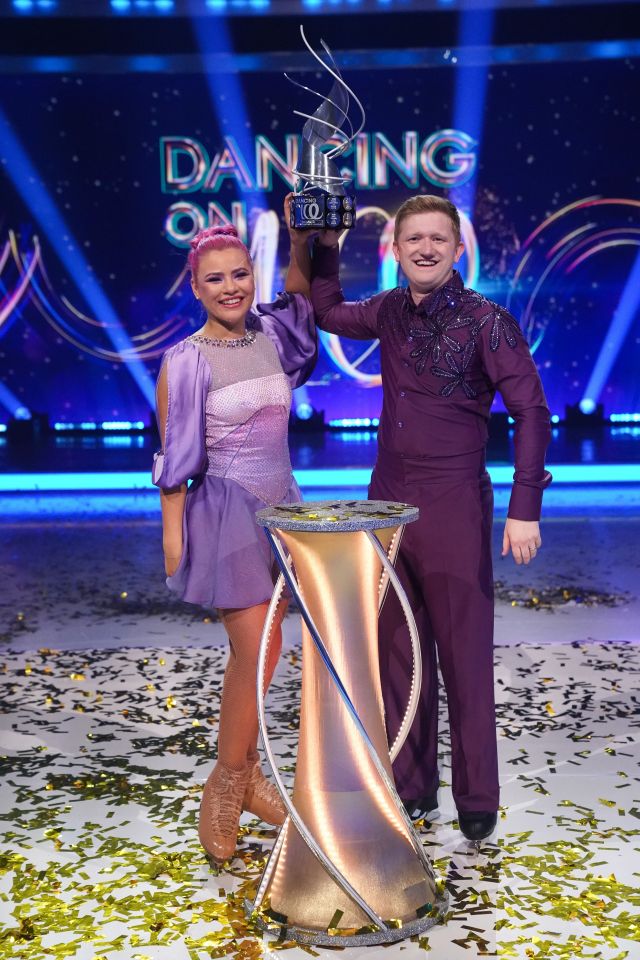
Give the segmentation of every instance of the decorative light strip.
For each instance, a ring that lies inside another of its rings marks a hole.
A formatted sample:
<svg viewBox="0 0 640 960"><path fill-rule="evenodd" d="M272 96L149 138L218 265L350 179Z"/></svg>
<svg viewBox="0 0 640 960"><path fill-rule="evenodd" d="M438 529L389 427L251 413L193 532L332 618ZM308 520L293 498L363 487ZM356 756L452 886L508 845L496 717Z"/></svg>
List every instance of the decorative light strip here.
<svg viewBox="0 0 640 960"><path fill-rule="evenodd" d="M100 490L153 490L150 471L135 472L6 474L0 477L0 492L45 492L81 490L85 491ZM554 485L565 484L605 484L640 483L640 463L618 464L569 464L549 465ZM334 490L355 487L360 488L368 486L371 475L371 468L295 469L294 475L301 488ZM492 465L488 469L493 483L497 486L510 486L513 478L513 466Z"/></svg>
<svg viewBox="0 0 640 960"><path fill-rule="evenodd" d="M374 427L379 427L379 418L341 418L332 420L328 423L331 428Z"/></svg>
<svg viewBox="0 0 640 960"><path fill-rule="evenodd" d="M66 422L55 422L52 429L57 432L72 431L136 431L143 430L147 427L143 421L109 421L99 422L86 421L78 423Z"/></svg>
<svg viewBox="0 0 640 960"><path fill-rule="evenodd" d="M640 423L640 413L621 413L617 414L611 414L609 418L611 423Z"/></svg>
<svg viewBox="0 0 640 960"><path fill-rule="evenodd" d="M584 62L598 60L620 60L640 56L640 38L600 41L581 41L552 44L527 44L492 46L419 48L395 50L338 50L334 52L348 71L399 68L429 69L438 68L456 69L461 66L503 66L509 64L563 62ZM185 73L217 69L222 75L231 72L279 72L285 69L304 69L304 54L273 52L236 54L222 52L214 55L190 54L89 55L66 56L6 54L0 56L0 73ZM223 12L233 15L240 12L230 4ZM256 8L247 8L247 12L262 12ZM210 7L209 15L221 12ZM270 13L270 9L264 6L263 12Z"/></svg>

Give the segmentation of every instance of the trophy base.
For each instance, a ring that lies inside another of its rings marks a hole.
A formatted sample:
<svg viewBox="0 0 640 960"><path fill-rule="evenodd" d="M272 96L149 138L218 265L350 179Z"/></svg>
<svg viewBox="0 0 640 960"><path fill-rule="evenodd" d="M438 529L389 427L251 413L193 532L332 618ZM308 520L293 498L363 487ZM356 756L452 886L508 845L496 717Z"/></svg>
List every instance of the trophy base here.
<svg viewBox="0 0 640 960"><path fill-rule="evenodd" d="M338 927L335 931L311 929L291 924L283 917L278 920L260 911L256 911L253 904L248 899L244 901L245 914L251 919L262 932L270 934L280 940L289 940L310 946L324 946L338 948L359 946L359 947L390 944L421 935L434 926L442 923L449 907L449 898L447 893L439 897L437 901L425 915L406 922L390 921L388 926L382 929L371 926L355 931L341 931Z"/></svg>
<svg viewBox="0 0 640 960"><path fill-rule="evenodd" d="M356 216L356 197L350 194L334 195L318 190L313 192L296 195L292 198L290 210L290 226L295 229L305 230L318 230L329 229L340 230L354 228Z"/></svg>

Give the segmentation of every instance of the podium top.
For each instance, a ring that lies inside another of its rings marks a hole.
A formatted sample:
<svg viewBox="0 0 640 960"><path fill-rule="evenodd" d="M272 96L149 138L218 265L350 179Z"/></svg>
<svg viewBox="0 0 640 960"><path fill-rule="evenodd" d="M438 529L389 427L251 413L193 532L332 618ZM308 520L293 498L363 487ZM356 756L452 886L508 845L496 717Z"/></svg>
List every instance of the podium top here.
<svg viewBox="0 0 640 960"><path fill-rule="evenodd" d="M295 531L320 532L346 532L364 530L372 530L409 523L418 519L419 511L416 506L388 501L360 500L341 500L339 501L317 501L278 505L262 509L256 513L256 521L261 527Z"/></svg>

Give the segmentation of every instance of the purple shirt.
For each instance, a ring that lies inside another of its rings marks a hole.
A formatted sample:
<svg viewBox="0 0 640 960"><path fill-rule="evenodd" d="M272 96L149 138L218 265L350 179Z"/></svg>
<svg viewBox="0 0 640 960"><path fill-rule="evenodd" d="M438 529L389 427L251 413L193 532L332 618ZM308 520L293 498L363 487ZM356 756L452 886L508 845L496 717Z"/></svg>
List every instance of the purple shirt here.
<svg viewBox="0 0 640 960"><path fill-rule="evenodd" d="M426 458L437 467L437 459L477 454L486 447L491 404L498 389L515 424L515 473L508 514L512 519L539 520L543 490L552 480L543 463L550 438L550 416L540 379L527 343L515 319L505 309L465 286L457 272L441 287L429 294L416 306L408 289L398 287L359 302L345 302L339 280L339 250L315 245L311 296L318 327L328 332L357 339L379 338L384 395L378 439L380 450L399 457Z"/></svg>

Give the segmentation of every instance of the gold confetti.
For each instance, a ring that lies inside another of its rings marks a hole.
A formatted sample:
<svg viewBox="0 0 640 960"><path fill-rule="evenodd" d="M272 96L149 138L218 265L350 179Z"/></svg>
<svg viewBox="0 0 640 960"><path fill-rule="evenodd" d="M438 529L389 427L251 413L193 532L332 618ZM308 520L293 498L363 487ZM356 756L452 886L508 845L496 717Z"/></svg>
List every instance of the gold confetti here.
<svg viewBox="0 0 640 960"><path fill-rule="evenodd" d="M93 945L87 956L99 960L118 954L143 959L159 950L196 959L260 960L288 950L303 950L295 943L261 937L253 920L245 915L244 897L252 899L276 831L244 817L236 858L216 878L211 873L197 841L196 821L203 780L209 767L218 696L202 678L221 679L227 650L190 648L188 662L183 652L151 650L143 663L139 651L91 651L83 668L97 694L79 689L70 676L78 668L78 654L56 654L47 673L31 651L33 675L26 675L23 654L11 660L9 674L0 677L7 716L17 720L16 729L46 741L49 731L56 731L48 750L43 742L3 758L15 798L1 827L0 876L7 895L16 903L11 926L0 931L0 954L20 955L23 960L72 960L87 943ZM421 835L433 860L441 890L446 876L451 897L449 928L437 928L438 944L446 944L442 956L496 956L538 960L619 960L640 941L640 895L636 876L613 872L623 857L633 864L640 846L640 806L635 791L624 809L605 795L612 785L638 787L630 739L634 717L623 696L609 694L611 670L618 669L623 692L633 688L639 650L625 644L585 645L573 655L594 669L591 674L575 671L575 685L565 652L537 651L532 661L516 649L497 651L496 658L509 666L509 690L503 691L497 710L506 761L518 760L510 801L516 796L518 808L500 807L500 834L471 855L462 842L446 853L441 846L443 836L450 837L453 824L445 816ZM291 692L300 682L300 650L283 657L271 695L278 719L273 722L282 772L289 784L295 767L296 707ZM565 781L600 775L600 800L590 801ZM572 762L580 767L579 775L564 779L559 796L549 765ZM166 683L171 676L172 695L150 697L144 685ZM425 936L390 950L433 950ZM548 683L559 684L553 692L558 717L546 713ZM447 748L443 744L443 782L451 781ZM92 723L86 734L87 717L73 711L80 699ZM63 755L58 746L62 734L70 747ZM189 707L169 710L169 700Z"/></svg>

